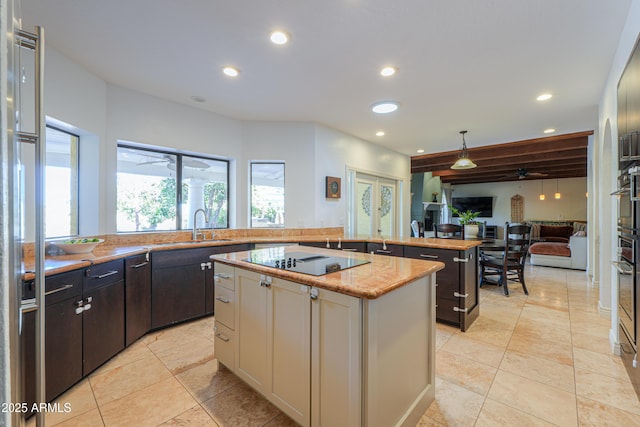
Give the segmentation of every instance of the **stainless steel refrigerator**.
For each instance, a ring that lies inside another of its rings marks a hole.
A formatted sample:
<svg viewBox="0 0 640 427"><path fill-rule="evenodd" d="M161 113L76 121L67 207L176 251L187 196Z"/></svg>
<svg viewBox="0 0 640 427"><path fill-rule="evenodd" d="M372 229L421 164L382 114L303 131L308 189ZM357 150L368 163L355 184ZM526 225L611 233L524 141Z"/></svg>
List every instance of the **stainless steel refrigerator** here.
<svg viewBox="0 0 640 427"><path fill-rule="evenodd" d="M43 105L44 33L40 27L27 32L20 28L20 0L0 0L0 193L2 198L0 217L0 331L2 342L0 349L0 401L3 405L0 415L0 426L18 426L23 424L27 407L23 405L21 387L22 370L20 353L23 311L36 311L36 401L44 402L45 379L44 364L44 200L45 185L44 178L45 150ZM34 239L36 298L28 301L22 301L21 287L24 270L22 259L23 239L25 227L33 227L36 235ZM35 159L35 177L30 177L35 183L35 224L24 224L25 179L23 165L23 157L27 151ZM43 427L45 413L36 413L36 424Z"/></svg>

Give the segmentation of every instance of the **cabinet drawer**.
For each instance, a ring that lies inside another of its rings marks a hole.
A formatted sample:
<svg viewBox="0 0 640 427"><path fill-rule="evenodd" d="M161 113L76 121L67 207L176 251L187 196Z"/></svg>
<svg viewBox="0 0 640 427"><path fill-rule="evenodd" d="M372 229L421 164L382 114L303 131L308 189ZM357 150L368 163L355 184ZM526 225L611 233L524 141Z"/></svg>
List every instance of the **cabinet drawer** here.
<svg viewBox="0 0 640 427"><path fill-rule="evenodd" d="M235 271L234 267L224 264L215 262L214 267L214 281L216 288L220 286L226 288L230 290L235 290Z"/></svg>
<svg viewBox="0 0 640 427"><path fill-rule="evenodd" d="M97 264L85 269L84 291L91 288L94 288L124 280L124 259L120 259L100 264Z"/></svg>
<svg viewBox="0 0 640 427"><path fill-rule="evenodd" d="M234 364L235 357L234 353L235 339L235 332L222 324L216 320L214 328L215 337L214 348L214 353L219 362L223 364L232 371L235 371L235 362Z"/></svg>
<svg viewBox="0 0 640 427"><path fill-rule="evenodd" d="M235 292L219 285L215 291L214 309L216 321L221 323L231 329L235 329L234 321L235 315Z"/></svg>
<svg viewBox="0 0 640 427"><path fill-rule="evenodd" d="M383 245L382 243L367 243L367 252L371 253L372 251L376 254L392 256L403 257L404 255L404 246L400 245L392 244Z"/></svg>
<svg viewBox="0 0 640 427"><path fill-rule="evenodd" d="M51 276L47 276L45 280L45 287L46 305L51 304L71 298L79 298L82 293L82 289L83 271L80 269ZM32 280L23 282L23 291L22 300L26 299L35 298L35 281Z"/></svg>

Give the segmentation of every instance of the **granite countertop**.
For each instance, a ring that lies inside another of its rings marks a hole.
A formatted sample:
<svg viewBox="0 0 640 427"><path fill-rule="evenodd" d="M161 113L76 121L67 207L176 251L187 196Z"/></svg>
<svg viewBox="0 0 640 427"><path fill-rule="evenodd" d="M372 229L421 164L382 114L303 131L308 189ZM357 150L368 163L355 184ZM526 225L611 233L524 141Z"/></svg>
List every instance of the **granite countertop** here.
<svg viewBox="0 0 640 427"><path fill-rule="evenodd" d="M331 234L321 234L322 230L312 229L305 234L305 229L286 229L267 232L263 230L257 231L262 235L252 236L250 231L222 230L216 231L216 239L195 242L190 240L191 236L190 232L120 235L100 236L106 239L105 243L100 244L91 253L54 256L45 256L45 274L50 275L64 272L134 255L158 251L204 247L224 246L233 244L254 243L277 243L322 242L328 239L332 244L338 241L347 242L371 242L457 250L466 250L482 244L480 240L468 240L433 238L415 238L411 237L382 239L365 236L346 236L336 233L336 229L329 229ZM35 263L33 253L33 247L26 246L24 253L23 268L25 280L30 280L34 278Z"/></svg>
<svg viewBox="0 0 640 427"><path fill-rule="evenodd" d="M353 252L342 252L339 256L345 258L352 258L370 261L369 263L338 271L320 276L315 276L251 263L247 261L253 251L266 251L270 249L259 249L257 250L211 255L213 261L242 268L259 273L292 281L298 283L317 287L360 298L375 299L415 280L436 272L444 268L444 263L431 261ZM299 252L323 255L336 256L336 250L308 247L289 247L284 247L285 259L288 253Z"/></svg>

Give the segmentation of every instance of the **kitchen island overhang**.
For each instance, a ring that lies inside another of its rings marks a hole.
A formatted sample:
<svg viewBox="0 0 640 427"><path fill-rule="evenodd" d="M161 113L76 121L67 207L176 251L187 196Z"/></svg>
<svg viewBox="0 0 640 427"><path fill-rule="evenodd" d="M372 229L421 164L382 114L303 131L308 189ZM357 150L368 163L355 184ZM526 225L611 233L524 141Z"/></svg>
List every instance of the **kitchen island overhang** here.
<svg viewBox="0 0 640 427"><path fill-rule="evenodd" d="M314 248L289 246L216 255L212 256L216 286L216 329L215 352L218 360L301 425L363 425L372 426L415 425L435 397L435 273L444 267L443 263L370 254L351 253L339 255L366 263L318 276L291 271L286 268L292 253L292 260L335 256L336 251ZM251 262L257 255L285 260L285 268L277 268Z"/></svg>

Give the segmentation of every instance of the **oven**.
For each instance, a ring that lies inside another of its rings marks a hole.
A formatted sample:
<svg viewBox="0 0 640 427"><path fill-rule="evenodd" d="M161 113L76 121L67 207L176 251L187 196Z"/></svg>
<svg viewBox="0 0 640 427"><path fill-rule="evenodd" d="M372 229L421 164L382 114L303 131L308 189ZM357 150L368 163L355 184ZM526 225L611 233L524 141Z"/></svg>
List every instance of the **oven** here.
<svg viewBox="0 0 640 427"><path fill-rule="evenodd" d="M618 227L621 232L632 234L636 232L635 209L636 203L632 201L632 190L631 181L632 176L627 168L627 170L621 171L621 173L618 177L618 189L613 194L617 196L618 200Z"/></svg>
<svg viewBox="0 0 640 427"><path fill-rule="evenodd" d="M618 272L618 307L620 322L626 331L634 346L636 345L636 339L635 310L637 297L635 287L636 263L636 241L634 236L628 236L621 234L618 237L617 261L612 262Z"/></svg>

